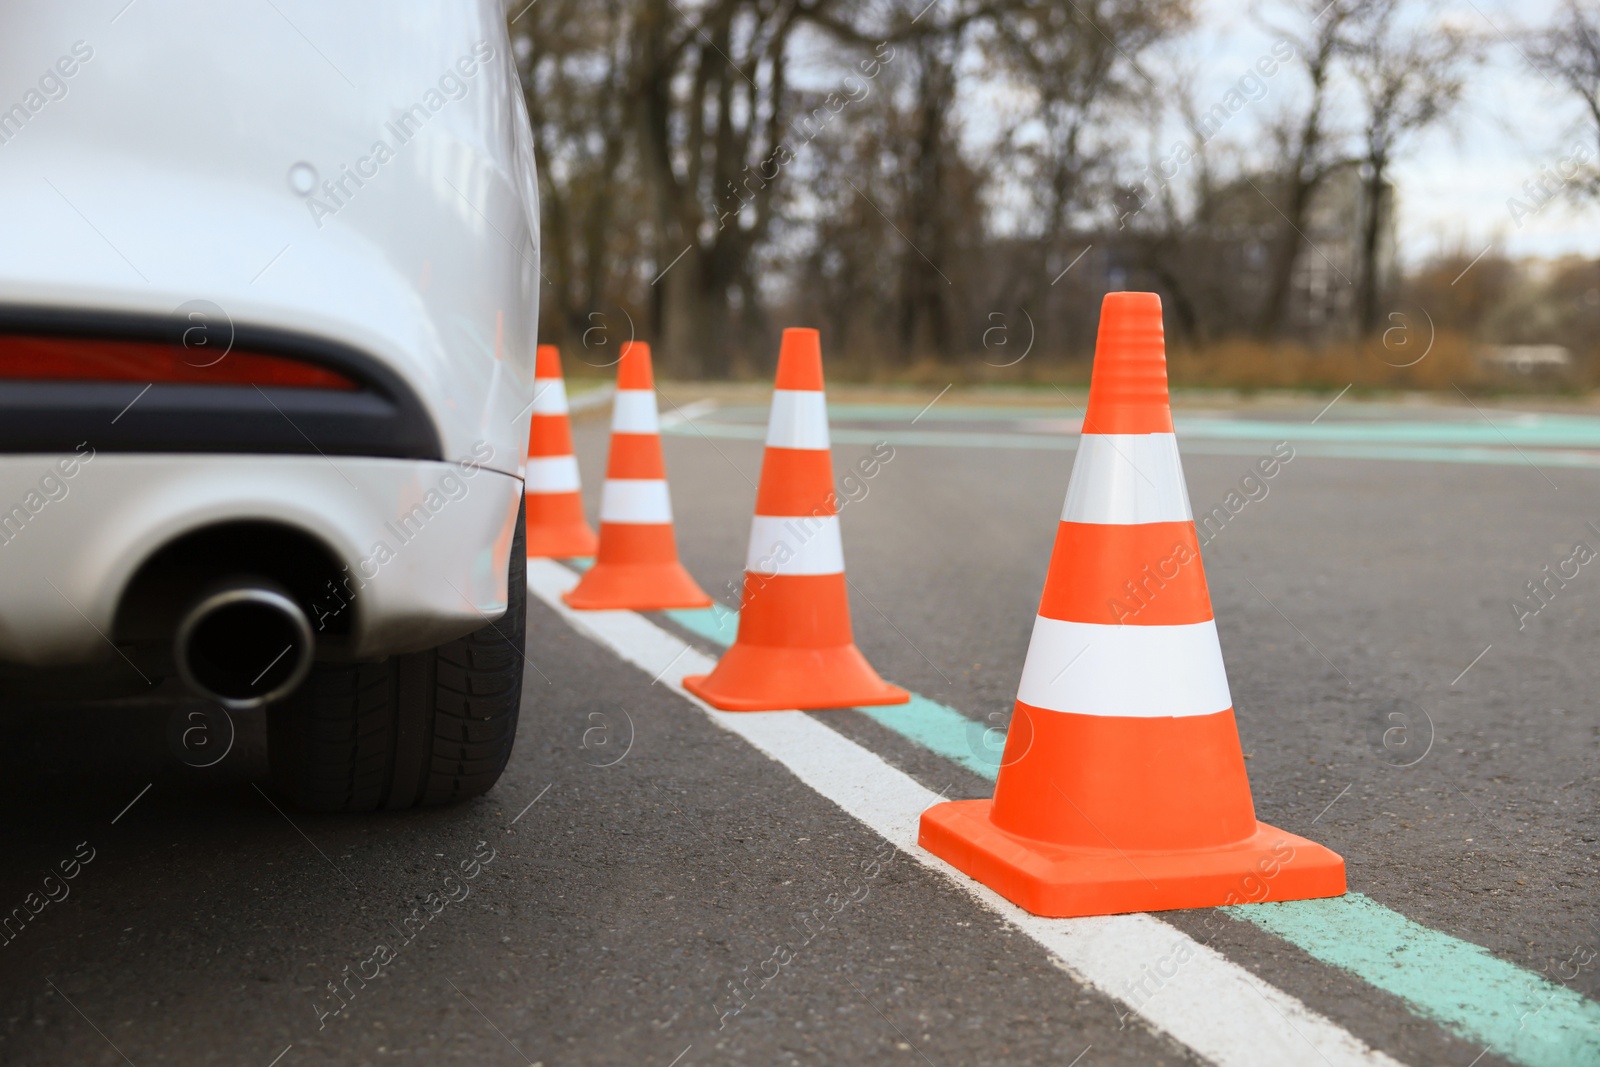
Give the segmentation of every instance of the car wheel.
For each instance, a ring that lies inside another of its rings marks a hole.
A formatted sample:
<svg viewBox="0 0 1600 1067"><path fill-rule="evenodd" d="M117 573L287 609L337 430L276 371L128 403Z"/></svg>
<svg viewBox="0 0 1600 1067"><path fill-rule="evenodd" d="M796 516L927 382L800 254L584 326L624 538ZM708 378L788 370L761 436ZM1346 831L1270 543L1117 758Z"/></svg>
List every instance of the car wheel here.
<svg viewBox="0 0 1600 1067"><path fill-rule="evenodd" d="M523 678L526 613L525 515L519 514L511 551L507 612L500 620L440 647L366 664L319 663L294 694L268 709L268 750L273 786L297 805L310 810L357 812L440 804L482 795L494 785L508 762L516 734Z"/></svg>

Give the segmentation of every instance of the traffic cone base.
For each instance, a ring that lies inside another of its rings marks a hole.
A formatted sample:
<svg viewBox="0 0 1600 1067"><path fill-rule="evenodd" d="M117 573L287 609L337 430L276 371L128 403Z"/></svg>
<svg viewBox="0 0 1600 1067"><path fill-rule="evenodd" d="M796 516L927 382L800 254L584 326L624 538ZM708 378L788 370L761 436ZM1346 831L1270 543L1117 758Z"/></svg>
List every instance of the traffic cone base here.
<svg viewBox="0 0 1600 1067"><path fill-rule="evenodd" d="M1008 728L994 799L996 825L1018 836L1077 846L1153 850L1202 848L1241 840L1255 831L1256 819L1232 709L1205 715L1115 717L1044 710L1018 700Z"/></svg>
<svg viewBox="0 0 1600 1067"><path fill-rule="evenodd" d="M1033 914L1046 917L1078 917L1340 896L1346 891L1344 860L1332 851L1306 839L1260 822L1250 836L1228 845L1200 850L1130 850L1103 844L1099 847L1057 845L1000 830L991 819L992 800L943 802L923 813L918 844Z"/></svg>
<svg viewBox="0 0 1600 1067"><path fill-rule="evenodd" d="M577 610L624 609L638 611L709 607L712 602L679 561L671 525L602 523L601 545L595 565L585 573L577 586L562 596L565 603Z"/></svg>
<svg viewBox="0 0 1600 1067"><path fill-rule="evenodd" d="M531 558L565 558L594 556L598 548L598 538L584 515L581 497L576 494L527 493L526 497L527 507L527 555Z"/></svg>
<svg viewBox="0 0 1600 1067"><path fill-rule="evenodd" d="M720 710L741 712L803 709L830 709L905 703L911 698L907 691L882 680L853 643L829 648L779 648L745 644L729 648L717 665L714 683L710 674L684 677L683 684L688 691ZM757 694L784 694L789 700Z"/></svg>
<svg viewBox="0 0 1600 1067"><path fill-rule="evenodd" d="M685 677L684 684L689 691L720 710L741 711L844 708L909 702L909 692L883 681L854 645L848 610L847 585L843 573L776 577L747 574L736 642L724 653L713 674Z"/></svg>
<svg viewBox="0 0 1600 1067"><path fill-rule="evenodd" d="M922 846L1034 914L1057 917L1159 910L1338 895L1344 893L1344 861L1329 849L1256 821L1232 709L1209 715L1117 717L1063 713L1017 701L1010 725L994 800L949 802L925 811L919 839Z"/></svg>
<svg viewBox="0 0 1600 1067"><path fill-rule="evenodd" d="M607 610L625 606L627 610L644 611L709 607L712 602L682 565L675 561L668 563L612 563L601 570L597 567L587 572L579 586L563 595L562 599L569 607L579 610Z"/></svg>

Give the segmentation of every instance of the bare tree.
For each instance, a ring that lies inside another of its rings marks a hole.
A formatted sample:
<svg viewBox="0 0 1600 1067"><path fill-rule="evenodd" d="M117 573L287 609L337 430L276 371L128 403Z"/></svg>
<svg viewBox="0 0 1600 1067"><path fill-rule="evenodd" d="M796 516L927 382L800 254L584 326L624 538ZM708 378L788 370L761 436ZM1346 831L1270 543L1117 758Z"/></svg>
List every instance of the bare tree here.
<svg viewBox="0 0 1600 1067"><path fill-rule="evenodd" d="M1390 168L1409 137L1443 120L1460 104L1469 72L1482 56L1479 39L1437 21L1432 5L1411 14L1399 0L1377 0L1356 19L1349 45L1350 68L1365 107L1361 136L1363 209L1356 319L1362 334L1370 334L1380 322L1380 250L1383 222L1391 216Z"/></svg>
<svg viewBox="0 0 1600 1067"><path fill-rule="evenodd" d="M912 106L908 115L906 151L900 176L903 193L900 212L905 238L900 247L900 292L897 319L899 348L902 356L929 349L944 357L950 356L953 338L949 289L954 285L949 276L952 247L950 202L952 172L959 164L960 147L952 121L957 89L956 67L964 35L960 30L939 37L921 36L906 45L912 67Z"/></svg>
<svg viewBox="0 0 1600 1067"><path fill-rule="evenodd" d="M1305 244L1304 229L1313 198L1321 184L1343 160L1327 114L1335 69L1347 46L1347 32L1362 13L1370 0L1290 0L1290 9L1302 22L1297 29L1274 28L1291 45L1306 76L1308 93L1301 112L1285 116L1275 132L1280 151L1279 176L1269 201L1283 220L1269 254L1266 292L1257 316L1256 331L1261 336L1275 335L1283 325L1293 280L1293 270Z"/></svg>
<svg viewBox="0 0 1600 1067"><path fill-rule="evenodd" d="M1029 175L1037 227L1035 253L1015 264L1014 284L1026 302L1038 302L1053 275L1047 263L1062 256L1065 237L1095 204L1109 204L1114 181L1109 164L1123 146L1116 133L1119 117L1136 117L1135 106L1146 103L1155 84L1138 61L1152 46L1187 25L1192 16L1188 0L1085 0L1070 4L1023 2L996 15L993 52L999 69L1032 93L1039 135L1023 141L1013 135L1009 147Z"/></svg>
<svg viewBox="0 0 1600 1067"><path fill-rule="evenodd" d="M1119 226L1131 243L1136 263L1157 280L1166 295L1179 335L1194 343L1208 339L1218 321L1228 316L1216 314L1227 303L1204 247L1217 221L1217 189L1212 147L1197 104L1193 72L1182 72L1166 80L1150 121L1153 128L1160 127L1164 109L1175 109L1184 129L1185 139L1168 148L1153 140L1150 161L1138 182L1120 192Z"/></svg>
<svg viewBox="0 0 1600 1067"><path fill-rule="evenodd" d="M962 326L961 281L973 252L981 252L987 233L982 196L986 175L970 165L955 118L960 43L970 22L947 27L931 19L925 26L875 47L871 88L808 143L793 178L805 192L796 222L802 232L801 252L793 258L799 283L809 290L799 301L809 315L823 314L839 335L869 354L873 369L902 365L921 355L954 356Z"/></svg>
<svg viewBox="0 0 1600 1067"><path fill-rule="evenodd" d="M791 149L787 144L792 97L787 80L788 47L793 33L813 9L829 8L829 0L804 5L800 0L712 0L697 5L666 0L640 0L631 94L633 126L641 151L641 175L652 204L655 242L654 318L669 361L679 368L721 378L730 371L733 346L727 332L734 291L746 306L758 300L750 259L770 227L773 200Z"/></svg>
<svg viewBox="0 0 1600 1067"><path fill-rule="evenodd" d="M841 114L872 92L871 83L899 42L924 42L931 57L940 42L990 14L989 2L966 0L943 20L903 0L851 11L835 0L637 0L643 11L635 26L641 38L633 90L644 183L655 205L658 277L655 318L667 352L683 367L718 377L730 372L735 342L728 329L733 295L744 309L759 309L761 296L753 267L758 251L769 238L791 162ZM847 49L847 64L835 89L807 94L792 89L788 80L789 50L798 33L808 26L832 36ZM948 101L953 98L953 59L942 74L931 65L923 96L933 106L918 142L928 146L922 176L928 197L941 197L941 154L930 150L944 138ZM910 322L931 311L937 323L939 307L914 272L906 274Z"/></svg>
<svg viewBox="0 0 1600 1067"><path fill-rule="evenodd" d="M636 156L626 114L627 80L631 66L630 0L549 0L523 9L510 25L539 165L544 273L549 282L542 305L545 335L554 342L599 341L622 324L606 322L604 309L618 308L633 316L642 311L631 273L644 251L644 202L636 178Z"/></svg>
<svg viewBox="0 0 1600 1067"><path fill-rule="evenodd" d="M1591 136L1600 148L1600 9L1582 0L1566 0L1554 24L1534 37L1532 58L1543 68L1554 73L1567 90L1581 102L1585 110ZM1587 166L1579 166L1577 161L1570 161L1577 173L1573 176L1559 176L1584 197L1600 200L1600 171L1592 159Z"/></svg>

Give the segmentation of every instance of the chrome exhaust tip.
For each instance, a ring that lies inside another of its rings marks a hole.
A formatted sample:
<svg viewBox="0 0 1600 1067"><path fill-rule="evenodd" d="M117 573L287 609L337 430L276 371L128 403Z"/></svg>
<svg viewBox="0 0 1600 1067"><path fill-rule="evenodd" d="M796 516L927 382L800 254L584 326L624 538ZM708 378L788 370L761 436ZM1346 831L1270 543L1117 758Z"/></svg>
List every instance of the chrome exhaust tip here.
<svg viewBox="0 0 1600 1067"><path fill-rule="evenodd" d="M174 659L180 679L195 693L234 711L257 708L289 696L304 680L312 666L315 641L308 618L295 601L279 588L256 581L239 581L216 587L196 600L182 615L174 639Z"/></svg>

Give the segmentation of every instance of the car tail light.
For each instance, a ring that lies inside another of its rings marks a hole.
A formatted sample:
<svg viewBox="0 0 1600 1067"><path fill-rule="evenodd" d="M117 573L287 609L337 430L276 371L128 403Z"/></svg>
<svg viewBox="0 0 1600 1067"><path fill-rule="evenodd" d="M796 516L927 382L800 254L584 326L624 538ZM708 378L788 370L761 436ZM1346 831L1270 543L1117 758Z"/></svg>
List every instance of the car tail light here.
<svg viewBox="0 0 1600 1067"><path fill-rule="evenodd" d="M57 336L0 335L0 380L69 381L106 381L181 384L250 385L350 391L360 389L358 383L338 372L294 358L242 351L226 351L218 357L210 349L157 342Z"/></svg>

